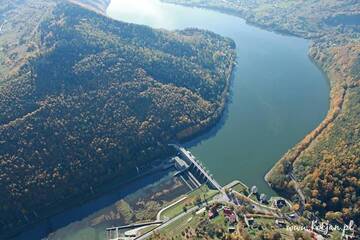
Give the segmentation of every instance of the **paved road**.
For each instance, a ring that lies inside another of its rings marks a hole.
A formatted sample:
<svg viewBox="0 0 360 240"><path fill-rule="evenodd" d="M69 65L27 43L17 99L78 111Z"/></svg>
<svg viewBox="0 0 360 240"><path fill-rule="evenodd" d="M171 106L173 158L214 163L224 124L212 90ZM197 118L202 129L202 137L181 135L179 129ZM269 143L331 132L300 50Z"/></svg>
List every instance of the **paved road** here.
<svg viewBox="0 0 360 240"><path fill-rule="evenodd" d="M1 24L0 29L0 34L1 34L4 24L5 26L6 20Z"/></svg>
<svg viewBox="0 0 360 240"><path fill-rule="evenodd" d="M137 238L134 239L138 240L144 240L148 238L154 234L154 232L158 231L164 228L165 228L176 221L190 214L195 211L199 210L201 208L205 206L203 205L199 206L201 207L196 206L192 208L187 210L187 212L184 212L171 219L170 220L163 223L163 224L149 232ZM212 199L208 204L211 205L212 203L219 202L227 202L236 206L240 205L238 201L237 202L233 202L225 195L221 193L213 197L213 201ZM278 210L269 207L255 202L254 200L250 199L248 200L264 212L268 214L274 213L273 214L277 213ZM275 212L273 211L276 210Z"/></svg>
<svg viewBox="0 0 360 240"><path fill-rule="evenodd" d="M154 232L158 231L164 228L165 228L178 220L206 206L206 205L210 205L216 202L227 202L230 200L226 197L224 197L224 195L220 193L215 196L214 196L213 200L210 201L206 204L203 203L202 205L193 207L194 208L189 209L185 212L184 212L169 220L163 223L163 224L149 232L139 237L135 238L137 240L144 240L148 238L154 234Z"/></svg>
<svg viewBox="0 0 360 240"><path fill-rule="evenodd" d="M161 221L161 216L162 212L163 212L171 207L184 200L188 197L186 196L183 197L171 204L164 208L163 208L158 212L157 217L157 221Z"/></svg>
<svg viewBox="0 0 360 240"><path fill-rule="evenodd" d="M144 240L148 238L152 235L153 235L155 231L158 231L168 226L178 220L195 211L199 209L199 208L200 207L196 206L192 208L187 210L187 212L184 212L178 215L170 220L166 222L160 226L145 234L137 238L134 239L138 240Z"/></svg>

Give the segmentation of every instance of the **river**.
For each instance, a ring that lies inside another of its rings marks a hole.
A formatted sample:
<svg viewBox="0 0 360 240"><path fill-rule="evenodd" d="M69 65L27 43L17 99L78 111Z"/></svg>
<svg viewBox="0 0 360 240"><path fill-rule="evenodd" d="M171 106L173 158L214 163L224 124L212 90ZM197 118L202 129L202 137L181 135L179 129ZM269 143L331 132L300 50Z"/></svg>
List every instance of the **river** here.
<svg viewBox="0 0 360 240"><path fill-rule="evenodd" d="M295 37L281 35L249 25L240 18L209 10L185 7L163 3L158 0L112 0L107 12L110 17L119 20L172 30L193 27L210 30L233 39L237 46L237 60L238 64L234 71L234 77L231 89L231 95L227 110L221 122L213 130L188 144L192 153L204 164L221 184L225 184L235 179L239 179L249 185L256 185L262 192L271 193L271 190L263 180L264 175L287 150L293 146L320 123L325 116L329 107L329 88L327 80L323 74L313 63L307 55L309 44L308 40Z"/></svg>
<svg viewBox="0 0 360 240"><path fill-rule="evenodd" d="M187 144L193 154L202 161L218 181L223 185L237 178L249 185L256 185L261 192L273 193L263 180L265 174L285 152L319 124L325 116L329 107L329 88L327 80L320 70L312 62L307 55L309 40L277 34L249 25L240 18L204 9L190 8L163 3L156 0L112 0L107 12L108 16L118 20L172 30L194 27L210 30L233 39L237 46L237 65L234 71L230 92L229 103L221 122L207 133ZM116 200L127 198L131 200L144 198L143 191L152 196L159 188L159 184L165 186L172 185L168 172L150 176L84 205L77 207L37 225L31 230L20 235L17 239L38 239L46 233L66 225L49 236L49 239L86 240L103 239L105 224L98 227L89 227L90 223L103 216L108 217L117 210ZM181 188L174 190L173 197L177 196L186 190ZM149 186L153 181L158 183Z"/></svg>

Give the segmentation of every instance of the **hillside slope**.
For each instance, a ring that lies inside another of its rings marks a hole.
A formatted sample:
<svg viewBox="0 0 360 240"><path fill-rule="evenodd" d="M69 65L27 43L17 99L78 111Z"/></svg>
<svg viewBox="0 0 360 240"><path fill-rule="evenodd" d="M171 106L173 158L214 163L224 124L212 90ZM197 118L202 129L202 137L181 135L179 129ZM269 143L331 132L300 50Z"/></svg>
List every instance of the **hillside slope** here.
<svg viewBox="0 0 360 240"><path fill-rule="evenodd" d="M162 0L166 2L212 9L224 12L245 18L248 22L273 31L294 35L313 40L308 54L314 61L328 76L331 88L330 108L326 117L320 125L306 136L303 140L287 153L282 158L266 176L266 180L276 189L280 192L292 196L296 193L294 181L297 181L305 197L307 213L317 212L331 220L344 221L353 220L360 223L360 132L359 122L360 116L359 102L360 94L360 2L352 0L339 1L335 0L255 0L251 1L233 0Z"/></svg>
<svg viewBox="0 0 360 240"><path fill-rule="evenodd" d="M209 32L193 29L171 32L115 21L74 4L61 1L52 4L48 14L39 21L30 42L37 49L6 77L0 89L0 236L9 230L16 229L95 194L105 182L117 177L124 180L136 175L136 167L145 168L154 160L166 155L168 141L189 137L208 127L218 119L223 109L229 79L235 57L234 42ZM27 0L18 6L26 7Z"/></svg>

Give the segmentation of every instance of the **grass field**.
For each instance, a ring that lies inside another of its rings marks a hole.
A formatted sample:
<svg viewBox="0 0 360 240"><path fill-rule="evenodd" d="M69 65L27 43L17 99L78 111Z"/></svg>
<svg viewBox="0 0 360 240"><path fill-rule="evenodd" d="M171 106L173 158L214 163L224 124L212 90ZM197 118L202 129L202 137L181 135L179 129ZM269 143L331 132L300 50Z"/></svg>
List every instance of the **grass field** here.
<svg viewBox="0 0 360 240"><path fill-rule="evenodd" d="M219 192L216 190L209 189L207 185L202 185L201 187L189 193L186 199L183 200L171 207L167 209L161 214L161 218L172 218L179 214L180 214L184 211L184 207L188 209L194 206L195 206L197 201L201 200L201 202L207 201L214 197Z"/></svg>
<svg viewBox="0 0 360 240"><path fill-rule="evenodd" d="M209 220L205 211L201 213L197 214L195 212L187 214L186 216L176 221L159 232L158 233L159 237L166 236L172 236L171 240L172 239L204 239L201 236L193 238L197 234L196 232L202 231L206 235L212 235L211 239L221 239L216 236L217 232L225 232L227 229L227 224L224 215L221 213L216 217L210 220Z"/></svg>
<svg viewBox="0 0 360 240"><path fill-rule="evenodd" d="M230 188L233 188L231 189L239 193L241 193L247 196L249 194L249 190L248 187L240 182L239 182Z"/></svg>

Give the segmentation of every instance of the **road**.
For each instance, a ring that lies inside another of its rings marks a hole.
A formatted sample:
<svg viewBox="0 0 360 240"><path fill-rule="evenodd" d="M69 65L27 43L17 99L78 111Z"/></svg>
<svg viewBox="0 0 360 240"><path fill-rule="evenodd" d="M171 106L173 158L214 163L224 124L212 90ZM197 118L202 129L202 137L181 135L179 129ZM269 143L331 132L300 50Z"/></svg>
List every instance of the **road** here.
<svg viewBox="0 0 360 240"><path fill-rule="evenodd" d="M175 217L164 223L158 227L147 233L139 237L135 238L137 240L144 240L148 238L152 235L154 234L154 232L158 231L168 226L178 220L195 211L199 209L199 208L200 207L196 206L192 208L187 210L187 211L180 214Z"/></svg>
<svg viewBox="0 0 360 240"><path fill-rule="evenodd" d="M188 197L186 196L185 196L180 199L171 204L164 208L163 208L158 212L157 217L157 221L161 221L161 214L166 210L182 201L186 199Z"/></svg>
<svg viewBox="0 0 360 240"><path fill-rule="evenodd" d="M6 20L1 24L0 29L0 34L1 34L3 27L7 21Z"/></svg>
<svg viewBox="0 0 360 240"><path fill-rule="evenodd" d="M185 159L186 160L190 161L208 180L208 181L221 193L215 196L214 196L213 200L208 203L210 204L214 202L226 202L231 203L236 205L237 204L231 202L224 189L215 179L211 177L203 167L197 161L194 156L184 148L179 146L180 145L173 144L169 144L169 146L173 146L174 147L182 154ZM189 214L200 209L199 205L192 208L188 210L165 222L161 225L145 234L139 237L135 238L137 240L144 240L148 238L156 232L164 228L165 228L173 223ZM159 212L157 216L157 220L160 220L160 216L162 211L168 208L165 208ZM183 200L184 199L181 199L169 206L167 207L169 207Z"/></svg>
<svg viewBox="0 0 360 240"><path fill-rule="evenodd" d="M296 191L300 197L301 202L303 206L305 205L306 201L305 195L303 193L300 187L293 174L291 172L289 175L291 179L294 183L294 187Z"/></svg>

